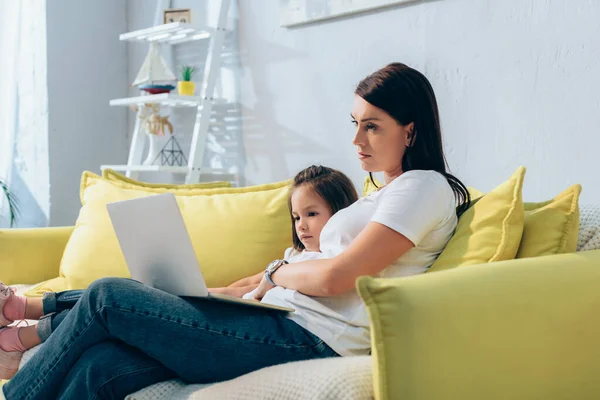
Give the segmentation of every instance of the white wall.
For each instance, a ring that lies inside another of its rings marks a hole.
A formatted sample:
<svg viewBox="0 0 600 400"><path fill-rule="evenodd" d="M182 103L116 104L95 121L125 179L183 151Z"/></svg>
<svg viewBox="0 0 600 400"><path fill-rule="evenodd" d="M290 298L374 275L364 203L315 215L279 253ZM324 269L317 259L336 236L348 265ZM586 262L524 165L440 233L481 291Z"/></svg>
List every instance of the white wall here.
<svg viewBox="0 0 600 400"><path fill-rule="evenodd" d="M243 72L241 79L247 183L260 183L285 179L312 162L339 168L349 174L359 186L365 174L360 168L351 141L353 131L349 116L355 86L363 77L392 61L401 61L420 70L431 80L439 101L447 156L452 171L468 185L487 191L502 182L521 164L528 168L524 189L525 200L551 198L570 184L580 182L583 186L581 202L600 202L597 155L600 150L600 1L541 0L517 1L445 0L424 1L361 15L290 29L279 27L278 0L239 1L240 19L239 33Z"/></svg>
<svg viewBox="0 0 600 400"><path fill-rule="evenodd" d="M99 173L101 164L117 164L127 158L127 110L123 108L109 107L109 99L126 97L128 88L127 73L127 45L117 39L120 33L126 32L126 3L120 0L85 1L71 0L47 1L48 106L49 113L50 215L50 225L73 225L80 209L79 186L82 170L89 170Z"/></svg>

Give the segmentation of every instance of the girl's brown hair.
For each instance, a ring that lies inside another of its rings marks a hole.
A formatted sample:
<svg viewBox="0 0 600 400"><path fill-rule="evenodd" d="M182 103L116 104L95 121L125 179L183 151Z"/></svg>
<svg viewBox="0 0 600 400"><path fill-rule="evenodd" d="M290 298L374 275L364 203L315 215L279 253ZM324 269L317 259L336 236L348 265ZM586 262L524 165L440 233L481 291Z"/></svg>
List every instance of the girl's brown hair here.
<svg viewBox="0 0 600 400"><path fill-rule="evenodd" d="M289 191L288 202L288 206L292 224L292 230L293 246L296 251L303 251L305 248L297 235L295 227L295 221L292 212L291 198L294 192L298 187L306 185L313 189L329 206L333 215L338 211L349 206L353 203L358 200L358 195L356 190L350 179L343 173L337 170L327 167L313 165L297 173Z"/></svg>

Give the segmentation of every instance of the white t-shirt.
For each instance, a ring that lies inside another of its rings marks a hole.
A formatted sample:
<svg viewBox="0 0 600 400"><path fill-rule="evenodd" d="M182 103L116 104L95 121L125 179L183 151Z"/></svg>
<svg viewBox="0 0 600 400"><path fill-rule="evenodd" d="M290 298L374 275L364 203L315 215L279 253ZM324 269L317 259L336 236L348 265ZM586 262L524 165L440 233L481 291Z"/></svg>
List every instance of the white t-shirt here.
<svg viewBox="0 0 600 400"><path fill-rule="evenodd" d="M453 234L457 223L455 196L445 177L434 171L414 170L402 174L380 190L360 199L349 207L339 211L327 222L320 236L321 253L310 253L311 258L332 258L343 252L370 221L382 224L400 233L413 242L415 246L379 273L377 277L401 277L424 273L433 263ZM345 356L369 354L370 349L369 319L366 308L355 290L334 297L313 297L280 286L267 291L262 301L296 309L288 317L321 339L338 354Z"/></svg>
<svg viewBox="0 0 600 400"><path fill-rule="evenodd" d="M322 254L319 252L315 252L304 250L300 252L296 250L292 247L289 247L284 253L284 260L288 261L288 263L294 263L318 259L322 258ZM258 288L249 292L242 296L243 299L254 299L254 294Z"/></svg>

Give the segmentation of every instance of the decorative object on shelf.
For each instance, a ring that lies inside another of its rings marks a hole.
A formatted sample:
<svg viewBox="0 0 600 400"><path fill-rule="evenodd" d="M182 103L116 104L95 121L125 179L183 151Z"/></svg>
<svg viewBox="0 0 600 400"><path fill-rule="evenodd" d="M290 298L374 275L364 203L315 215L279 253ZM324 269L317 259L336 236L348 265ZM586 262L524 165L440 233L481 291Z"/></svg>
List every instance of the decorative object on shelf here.
<svg viewBox="0 0 600 400"><path fill-rule="evenodd" d="M151 94L167 93L175 88L171 82L177 79L174 74L167 64L165 60L160 53L158 43L152 42L147 55L137 75L135 81L131 84L134 86L138 86L138 88Z"/></svg>
<svg viewBox="0 0 600 400"><path fill-rule="evenodd" d="M141 90L151 94L155 94L168 93L174 89L175 89L175 85L141 85L137 87Z"/></svg>
<svg viewBox="0 0 600 400"><path fill-rule="evenodd" d="M18 212L19 212L18 208L18 204L14 196L10 190L9 190L8 186L4 181L0 180L0 188L6 198L8 202L9 213L10 221L10 226L13 227L17 220Z"/></svg>
<svg viewBox="0 0 600 400"><path fill-rule="evenodd" d="M181 69L181 81L178 82L178 91L179 95L186 96L193 96L195 93L195 82L190 81L196 72L196 67L188 65L183 65Z"/></svg>
<svg viewBox="0 0 600 400"><path fill-rule="evenodd" d="M159 112L161 107L157 104L146 104L138 115L141 120L141 124L145 129L149 143L148 154L142 165L153 165L159 157L162 149L165 147L169 140L165 136L166 130L168 129L171 136L173 135L173 126L169 120L169 116L161 116ZM132 108L137 111L137 107Z"/></svg>
<svg viewBox="0 0 600 400"><path fill-rule="evenodd" d="M149 143L148 153L145 160L143 161L142 165L154 165L156 161L159 157L162 149L165 145L168 140L168 138L164 136L161 136L150 134L147 135Z"/></svg>
<svg viewBox="0 0 600 400"><path fill-rule="evenodd" d="M152 135L161 136L165 136L165 128L169 128L168 129L171 135L173 134L173 126L170 122L167 116L161 116L159 113L159 105L155 104L149 104L144 107L151 109L151 113L144 118L144 125L148 134Z"/></svg>
<svg viewBox="0 0 600 400"><path fill-rule="evenodd" d="M160 158L160 165L175 166L182 166L187 165L187 159L184 154L180 146L175 137L176 136L171 135L171 136L159 154Z"/></svg>
<svg viewBox="0 0 600 400"><path fill-rule="evenodd" d="M179 9L167 9L163 11L163 23L165 24L177 22L186 23L191 23L191 9Z"/></svg>

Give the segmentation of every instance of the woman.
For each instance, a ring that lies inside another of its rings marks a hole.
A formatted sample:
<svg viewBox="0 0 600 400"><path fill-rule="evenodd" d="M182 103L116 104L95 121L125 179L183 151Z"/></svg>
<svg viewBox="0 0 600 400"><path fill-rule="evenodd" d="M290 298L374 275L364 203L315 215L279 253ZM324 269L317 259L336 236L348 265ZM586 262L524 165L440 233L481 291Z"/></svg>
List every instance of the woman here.
<svg viewBox="0 0 600 400"><path fill-rule="evenodd" d="M464 185L446 171L437 106L431 85L420 72L395 62L367 77L357 85L351 118L357 129L353 140L363 169L370 173L383 172L386 186L333 215L320 234L322 258L293 264L271 263L264 276L247 278L244 283L255 287L254 295L264 301L293 307L297 312L286 314L194 299L183 299L126 279L102 279L92 284L40 350L2 389L8 400L23 398L83 398L87 397L119 398L154 383L176 377L188 382L203 383L226 380L266 366L293 361L327 357L367 354L370 350L367 312L354 289L355 280L362 275L389 277L407 276L425 272L445 246L456 227L457 217L469 204L469 195ZM212 290L240 293L233 287Z"/></svg>

